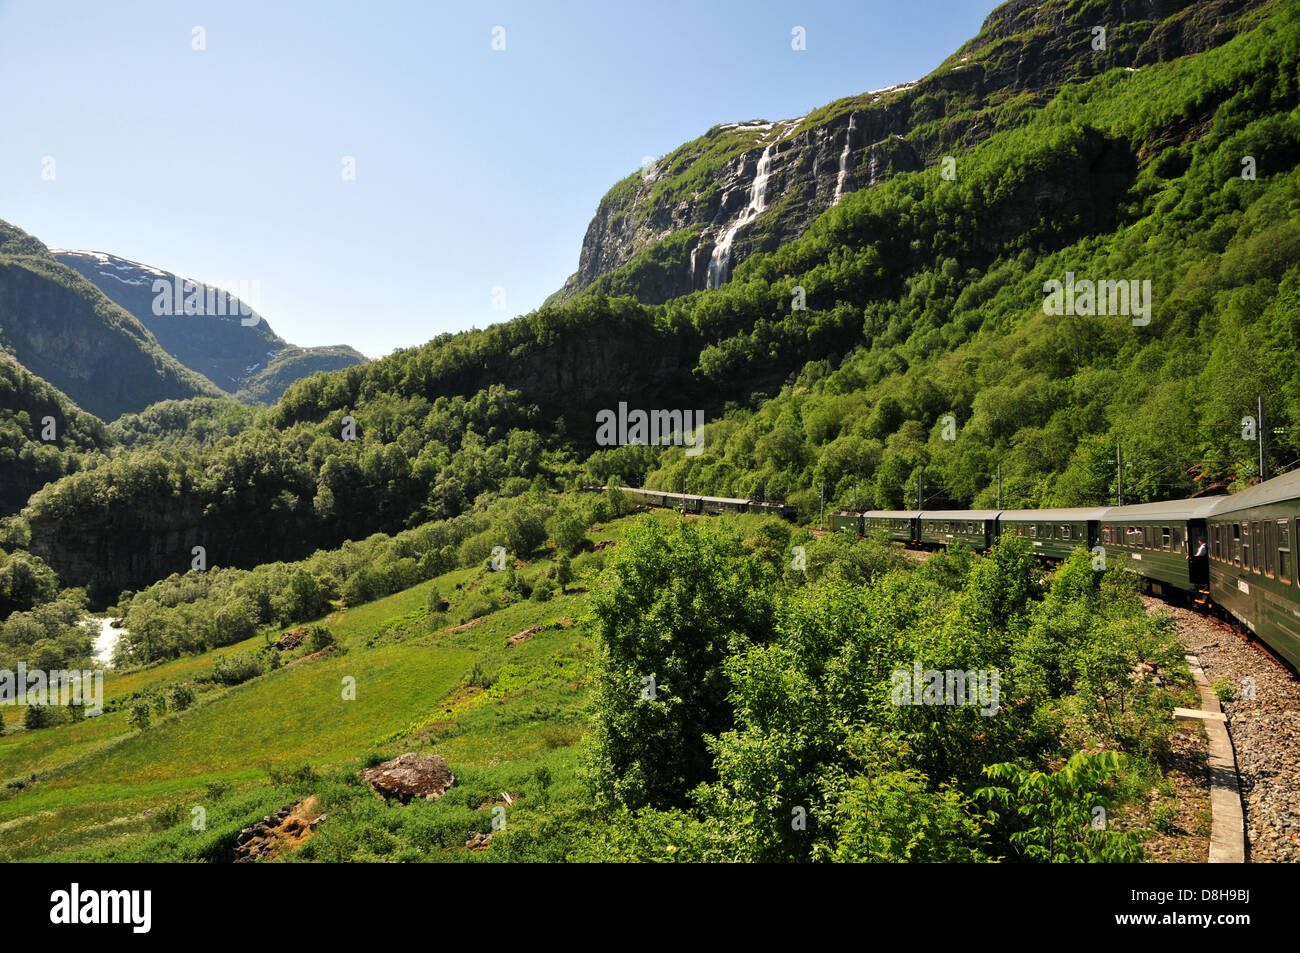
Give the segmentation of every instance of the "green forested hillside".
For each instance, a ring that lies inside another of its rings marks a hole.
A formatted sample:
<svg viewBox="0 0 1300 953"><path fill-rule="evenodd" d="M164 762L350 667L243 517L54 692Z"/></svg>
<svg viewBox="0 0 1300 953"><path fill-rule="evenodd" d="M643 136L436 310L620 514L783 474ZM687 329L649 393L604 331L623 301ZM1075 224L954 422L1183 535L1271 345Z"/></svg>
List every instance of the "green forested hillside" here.
<svg viewBox="0 0 1300 953"><path fill-rule="evenodd" d="M1294 358L1300 315L1300 118L1297 110L1298 21L1279 12L1274 18L1217 51L1136 72L1118 71L1066 91L1021 129L997 136L958 159L956 180L943 182L938 168L847 197L800 241L741 266L734 283L715 295L669 305L700 320L761 294L760 316L704 350L695 373L722 387L739 378L775 380L803 360L809 361L774 400L715 426L705 455L689 460L673 450L650 482L746 496L762 489L811 505L824 485L827 502L901 506L922 474L929 502L992 505L997 463L1003 465L1004 503L1071 504L1112 500L1116 442L1125 446L1127 499L1148 501L1256 480L1256 444L1241 439L1243 420L1265 396L1273 467L1292 465L1300 455L1300 383ZM1123 315L1054 316L1043 313L1044 285L1069 273L1094 279L1150 280L1153 292L1149 324L1139 326ZM795 284L805 288L809 311L790 311L786 303ZM956 439L944 440L943 417L955 417ZM1243 179L1244 158L1252 158L1257 178Z"/></svg>
<svg viewBox="0 0 1300 953"><path fill-rule="evenodd" d="M80 409L55 388L26 370L7 354L0 352L0 516L16 512L37 489L81 468L84 455L105 449L111 442L103 423Z"/></svg>

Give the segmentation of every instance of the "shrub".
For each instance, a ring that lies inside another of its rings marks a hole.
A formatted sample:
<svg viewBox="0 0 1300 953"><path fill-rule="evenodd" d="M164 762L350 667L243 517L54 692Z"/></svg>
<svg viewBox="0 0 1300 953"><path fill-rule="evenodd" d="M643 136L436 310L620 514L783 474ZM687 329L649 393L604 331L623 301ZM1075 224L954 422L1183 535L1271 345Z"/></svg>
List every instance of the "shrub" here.
<svg viewBox="0 0 1300 953"><path fill-rule="evenodd" d="M555 561L554 574L554 578L562 593L573 579L573 572L570 560L567 556L562 555Z"/></svg>
<svg viewBox="0 0 1300 953"><path fill-rule="evenodd" d="M475 687L486 690L492 686L495 682L495 677L489 674L481 661L477 661L465 677L466 685L471 687Z"/></svg>
<svg viewBox="0 0 1300 953"><path fill-rule="evenodd" d="M172 707L177 711L183 711L191 707L195 699L195 694L191 687L182 683L171 687L170 692L170 699Z"/></svg>
<svg viewBox="0 0 1300 953"><path fill-rule="evenodd" d="M151 709L149 703L143 700L138 700L131 707L128 717L128 723L133 727L142 731L150 726L150 713Z"/></svg>
<svg viewBox="0 0 1300 953"><path fill-rule="evenodd" d="M210 677L215 681L228 686L238 685L263 673L263 663L255 653L247 652L221 657L215 663Z"/></svg>
<svg viewBox="0 0 1300 953"><path fill-rule="evenodd" d="M976 790L975 796L989 802L999 827L1024 860L1035 862L1140 862L1145 858L1139 835L1111 828L1096 809L1109 810L1113 805L1102 789L1121 768L1121 757L1112 751L1093 754L1081 752L1073 755L1063 767L1050 773L1023 768L1011 763L992 764L983 770L991 780L1007 782L1007 786L992 786Z"/></svg>
<svg viewBox="0 0 1300 953"><path fill-rule="evenodd" d="M25 729L34 730L46 727L53 723L53 713L45 706L28 704L24 712L23 719L23 725Z"/></svg>
<svg viewBox="0 0 1300 953"><path fill-rule="evenodd" d="M328 628L317 624L310 627L308 632L307 643L308 651L313 653L321 651L336 644L336 638Z"/></svg>
<svg viewBox="0 0 1300 953"><path fill-rule="evenodd" d="M1236 688L1231 678L1226 675L1216 680L1213 684L1212 688L1220 702L1227 703L1236 699Z"/></svg>
<svg viewBox="0 0 1300 953"><path fill-rule="evenodd" d="M278 765L268 769L268 775L273 784L294 787L302 787L319 781L319 777L309 764L304 762L293 765Z"/></svg>
<svg viewBox="0 0 1300 953"><path fill-rule="evenodd" d="M426 601L426 609L429 615L431 616L437 613L445 612L449 607L449 603L441 595L436 586L430 588Z"/></svg>

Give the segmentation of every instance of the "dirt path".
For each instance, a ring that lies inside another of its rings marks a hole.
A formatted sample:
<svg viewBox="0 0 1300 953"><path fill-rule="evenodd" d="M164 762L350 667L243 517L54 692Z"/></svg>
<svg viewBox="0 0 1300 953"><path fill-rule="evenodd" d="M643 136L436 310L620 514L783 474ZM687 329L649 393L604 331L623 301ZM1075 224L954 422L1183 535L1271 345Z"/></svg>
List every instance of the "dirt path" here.
<svg viewBox="0 0 1300 953"><path fill-rule="evenodd" d="M1161 607L1175 619L1190 654L1196 655L1211 684L1225 678L1234 689L1236 698L1223 704L1235 753L1242 790L1248 845L1248 860L1255 862L1300 862L1300 683L1291 672L1223 623L1194 612L1144 597L1149 612Z"/></svg>

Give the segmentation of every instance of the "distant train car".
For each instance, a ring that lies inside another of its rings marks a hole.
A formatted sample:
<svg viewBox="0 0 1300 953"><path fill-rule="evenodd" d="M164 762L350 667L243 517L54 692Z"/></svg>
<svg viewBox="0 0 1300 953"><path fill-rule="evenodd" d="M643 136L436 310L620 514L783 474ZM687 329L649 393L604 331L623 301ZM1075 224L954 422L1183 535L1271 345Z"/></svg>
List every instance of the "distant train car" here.
<svg viewBox="0 0 1300 953"><path fill-rule="evenodd" d="M1207 515L1228 497L1216 496L1204 498L1153 503L1110 508L1101 522L1101 543L1109 560L1113 553L1126 553L1134 562L1135 571L1151 581L1152 591L1162 596L1165 585L1187 592L1200 593L1208 590L1209 566L1207 547Z"/></svg>
<svg viewBox="0 0 1300 953"><path fill-rule="evenodd" d="M1098 542L1100 522L1108 511L1106 507L1030 510L1003 510L998 517L999 535L1013 535L1024 538L1038 556L1059 561L1066 558L1079 546L1091 549Z"/></svg>
<svg viewBox="0 0 1300 953"><path fill-rule="evenodd" d="M711 514L757 512L767 513L789 520L797 519L797 509L792 505L778 501L761 502L748 499L712 497L641 488L622 487L621 491L636 502L655 507L671 508L682 512L694 514ZM588 487L594 491L604 491L602 487Z"/></svg>
<svg viewBox="0 0 1300 953"><path fill-rule="evenodd" d="M922 544L944 546L955 543L961 543L978 551L987 550L996 538L997 520L1000 510L979 510L967 511L953 510L949 511L922 511L919 515L919 539Z"/></svg>
<svg viewBox="0 0 1300 953"><path fill-rule="evenodd" d="M861 514L862 527L861 533L865 536L884 531L890 539L910 544L919 543L919 531L918 520L920 515L920 511L867 511Z"/></svg>
<svg viewBox="0 0 1300 953"><path fill-rule="evenodd" d="M831 513L829 527L832 532L841 532L860 537L865 535L863 531L863 515L858 511L842 510Z"/></svg>
<svg viewBox="0 0 1300 953"><path fill-rule="evenodd" d="M1208 514L1210 594L1215 603L1229 611L1292 665L1300 669L1300 604L1294 548L1298 532L1297 517L1300 512L1300 470L1262 483L1243 492L1224 498Z"/></svg>
<svg viewBox="0 0 1300 953"><path fill-rule="evenodd" d="M736 513L742 513L747 511L749 503L747 499L708 497L699 497L703 512L715 515L731 512Z"/></svg>
<svg viewBox="0 0 1300 953"><path fill-rule="evenodd" d="M777 501L760 501L748 500L748 512L768 513L790 521L797 519L797 509L794 505Z"/></svg>

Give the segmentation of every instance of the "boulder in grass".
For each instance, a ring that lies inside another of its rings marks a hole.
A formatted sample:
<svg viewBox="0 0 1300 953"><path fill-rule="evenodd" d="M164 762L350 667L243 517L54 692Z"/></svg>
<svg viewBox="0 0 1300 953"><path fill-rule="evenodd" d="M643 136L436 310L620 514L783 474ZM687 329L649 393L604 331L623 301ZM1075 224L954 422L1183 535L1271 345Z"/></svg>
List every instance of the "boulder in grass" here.
<svg viewBox="0 0 1300 953"><path fill-rule="evenodd" d="M303 642L307 635L307 630L304 626L295 629L291 629L284 632L279 640L275 644L277 649L283 651L287 651L295 649Z"/></svg>
<svg viewBox="0 0 1300 953"><path fill-rule="evenodd" d="M415 798L437 800L455 783L455 778L439 755L419 756L413 753L405 753L394 759L358 772L359 777L387 801L396 800L405 805Z"/></svg>

